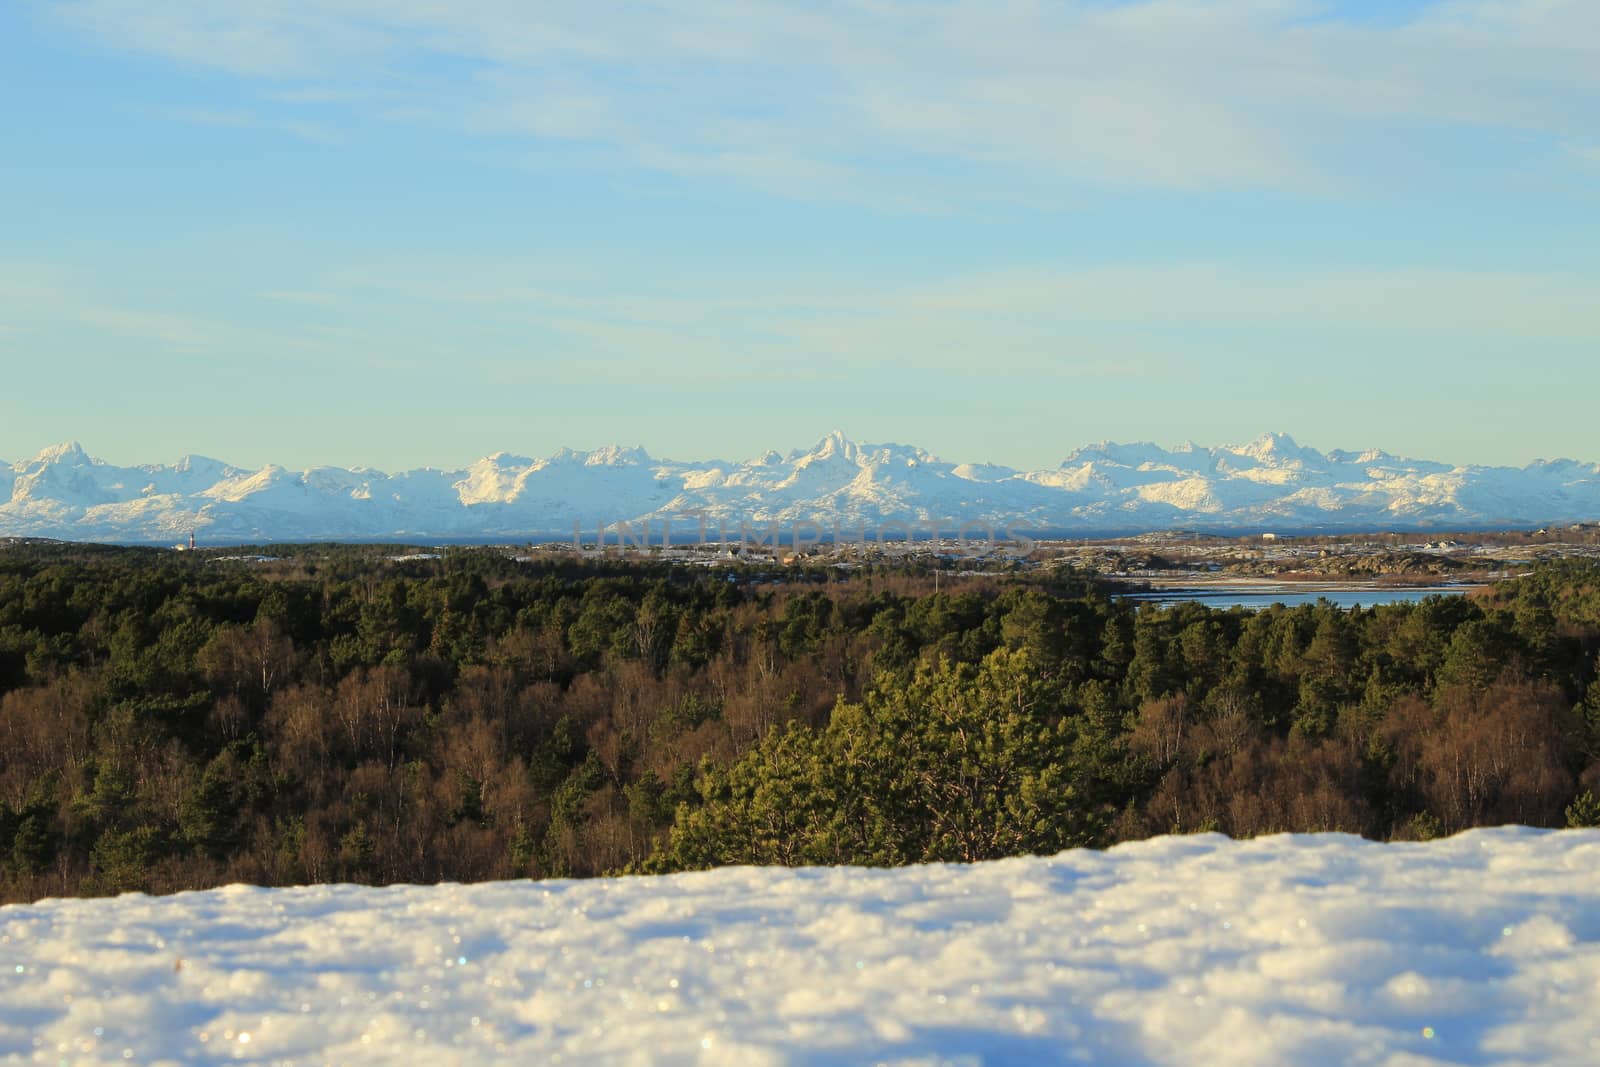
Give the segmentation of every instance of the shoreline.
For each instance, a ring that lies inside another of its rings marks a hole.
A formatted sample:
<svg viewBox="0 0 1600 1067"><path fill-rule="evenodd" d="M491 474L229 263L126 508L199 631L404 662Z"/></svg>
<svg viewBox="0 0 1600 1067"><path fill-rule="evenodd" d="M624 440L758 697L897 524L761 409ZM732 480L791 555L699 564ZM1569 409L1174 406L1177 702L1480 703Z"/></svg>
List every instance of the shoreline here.
<svg viewBox="0 0 1600 1067"><path fill-rule="evenodd" d="M1369 580L1298 578L1283 577L1265 578L1229 576L1222 577L1197 576L1137 578L1118 577L1107 579L1113 585L1126 588L1122 595L1157 594L1179 592L1192 592L1198 595L1268 595L1280 592L1297 594L1382 592L1387 594L1445 592L1469 595L1492 587L1493 581L1385 581L1382 576Z"/></svg>

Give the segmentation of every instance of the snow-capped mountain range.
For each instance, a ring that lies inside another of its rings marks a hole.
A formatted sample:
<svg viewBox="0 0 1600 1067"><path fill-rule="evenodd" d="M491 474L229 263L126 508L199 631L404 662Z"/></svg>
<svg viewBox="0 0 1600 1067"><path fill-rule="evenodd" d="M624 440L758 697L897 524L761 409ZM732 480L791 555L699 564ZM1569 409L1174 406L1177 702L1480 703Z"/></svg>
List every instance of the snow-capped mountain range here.
<svg viewBox="0 0 1600 1067"><path fill-rule="evenodd" d="M680 535L693 534L700 513L713 531L737 537L742 525L813 523L822 528L860 531L896 521L938 524L944 530L969 521L1058 533L1101 533L1180 528L1233 530L1486 528L1600 519L1600 463L1538 461L1523 468L1455 465L1402 458L1382 451L1320 451L1300 446L1286 434L1267 434L1246 445L1214 447L1100 443L1075 450L1055 468L1025 471L984 463L950 463L914 446L858 443L835 431L810 448L737 462L659 460L639 448L564 449L544 459L497 453L456 471L426 468L395 473L321 466L297 472L273 465L254 471L193 455L170 465L119 466L90 457L76 442L55 446L19 463L0 463L0 536L42 536L82 540L171 543L194 531L207 544L299 540L512 539L571 538L575 522L591 540L599 523L650 523L656 537L665 521Z"/></svg>

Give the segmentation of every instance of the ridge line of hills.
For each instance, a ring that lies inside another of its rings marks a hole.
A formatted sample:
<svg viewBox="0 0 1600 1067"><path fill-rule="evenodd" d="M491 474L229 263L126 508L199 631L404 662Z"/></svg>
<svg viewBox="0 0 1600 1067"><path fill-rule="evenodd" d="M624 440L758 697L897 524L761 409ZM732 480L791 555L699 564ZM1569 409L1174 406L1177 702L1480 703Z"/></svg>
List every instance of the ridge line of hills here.
<svg viewBox="0 0 1600 1067"><path fill-rule="evenodd" d="M273 464L254 470L191 454L172 464L120 466L91 457L76 441L58 445L15 463L0 462L0 536L38 536L101 541L169 541L195 531L210 541L571 536L574 524L591 533L599 523L672 521L681 531L687 513L699 513L711 524L806 522L851 529L891 522L982 522L1061 533L1160 528L1345 530L1507 527L1600 519L1600 464L1561 459L1514 467L1460 465L1401 457L1381 450L1319 452L1282 433L1266 434L1245 445L1216 446L1098 443L1073 450L1057 467L1027 471L989 463L948 462L914 445L860 443L835 430L810 447L741 461L656 459L640 448L563 449L543 459L498 452L459 469L421 468L397 472L315 465L298 473Z"/></svg>

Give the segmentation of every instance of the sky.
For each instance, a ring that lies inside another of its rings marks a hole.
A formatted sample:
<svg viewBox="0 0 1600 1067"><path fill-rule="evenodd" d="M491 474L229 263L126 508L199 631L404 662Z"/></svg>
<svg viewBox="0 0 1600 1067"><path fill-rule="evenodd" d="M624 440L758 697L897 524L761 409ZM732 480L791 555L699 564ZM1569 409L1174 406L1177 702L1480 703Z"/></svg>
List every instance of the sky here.
<svg viewBox="0 0 1600 1067"><path fill-rule="evenodd" d="M0 6L0 455L11 462L70 438L114 463L167 462L197 452L243 465L456 466L501 449L530 456L620 442L669 458L738 458L809 445L828 431L926 447L945 458L1044 468L1091 440L1236 443L1276 429L1318 448L1373 448L1457 462L1518 464L1558 455L1600 461L1600 6L1592 0L1054 0L745 0L588 4L509 0L14 0Z"/></svg>

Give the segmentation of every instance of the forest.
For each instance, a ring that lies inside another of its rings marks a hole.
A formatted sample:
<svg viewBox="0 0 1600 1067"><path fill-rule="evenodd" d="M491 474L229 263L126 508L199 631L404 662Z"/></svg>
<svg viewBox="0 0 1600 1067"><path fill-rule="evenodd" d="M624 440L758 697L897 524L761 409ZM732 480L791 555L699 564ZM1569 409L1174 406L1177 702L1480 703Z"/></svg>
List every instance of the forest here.
<svg viewBox="0 0 1600 1067"><path fill-rule="evenodd" d="M249 883L470 881L676 871L730 864L890 864L977 860L1186 832L1342 831L1379 839L1424 839L1483 824L1600 825L1600 564L1556 561L1478 595L1346 611L1325 604L1252 611L1123 603L1093 581L1030 575L947 575L937 589L928 567L721 569L633 561L519 560L492 548L460 548L422 559L380 546L268 546L267 558L20 542L0 548L0 902Z"/></svg>

